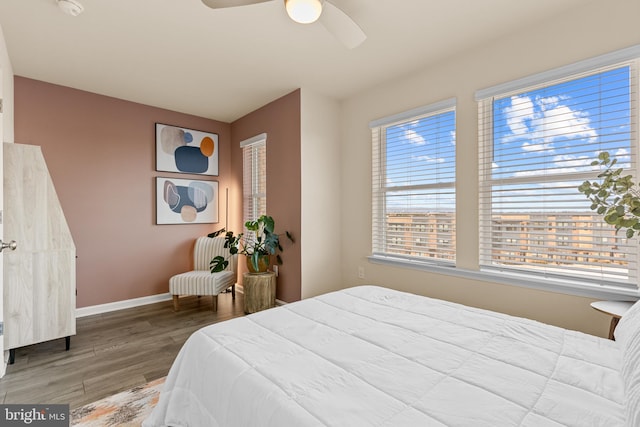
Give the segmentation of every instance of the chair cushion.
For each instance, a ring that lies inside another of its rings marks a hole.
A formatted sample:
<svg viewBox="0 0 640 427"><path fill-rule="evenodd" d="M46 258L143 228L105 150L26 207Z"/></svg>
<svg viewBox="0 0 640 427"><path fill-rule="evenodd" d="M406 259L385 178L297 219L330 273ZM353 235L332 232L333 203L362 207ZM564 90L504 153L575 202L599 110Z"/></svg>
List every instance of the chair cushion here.
<svg viewBox="0 0 640 427"><path fill-rule="evenodd" d="M224 271L216 273L212 273L209 271L192 271L176 275L170 278L169 282L170 292L173 295L216 295L235 284L236 280L236 276L234 272L230 271Z"/></svg>
<svg viewBox="0 0 640 427"><path fill-rule="evenodd" d="M211 238L204 236L196 239L194 250L194 270L210 270L210 261L216 256L222 256L229 261L229 264L225 270L230 271L236 271L236 260L237 256L231 256L229 249L224 247L226 238L222 237Z"/></svg>

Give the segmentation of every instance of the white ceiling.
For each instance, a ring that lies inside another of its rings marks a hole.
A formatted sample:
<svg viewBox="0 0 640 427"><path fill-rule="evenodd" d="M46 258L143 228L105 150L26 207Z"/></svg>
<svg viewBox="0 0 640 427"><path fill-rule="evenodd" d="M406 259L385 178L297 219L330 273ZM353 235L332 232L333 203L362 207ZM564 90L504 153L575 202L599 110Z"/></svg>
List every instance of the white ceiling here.
<svg viewBox="0 0 640 427"><path fill-rule="evenodd" d="M300 87L340 99L394 78L403 76L446 57L466 50L539 22L542 28L545 17L583 5L586 0L336 0L332 1L357 21L369 38L355 50L345 49L321 24L300 25L288 19L281 0L238 8L211 10L198 0L79 0L85 7L84 13L76 17L64 15L53 0L0 0L0 25L3 29L15 75L31 78L172 110L230 122L267 103Z"/></svg>

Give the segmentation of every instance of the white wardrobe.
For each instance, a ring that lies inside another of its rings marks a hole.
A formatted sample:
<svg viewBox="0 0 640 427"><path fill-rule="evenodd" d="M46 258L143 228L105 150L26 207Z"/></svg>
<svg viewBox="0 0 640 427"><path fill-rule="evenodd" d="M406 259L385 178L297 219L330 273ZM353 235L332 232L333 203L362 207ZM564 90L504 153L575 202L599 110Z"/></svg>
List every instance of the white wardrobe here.
<svg viewBox="0 0 640 427"><path fill-rule="evenodd" d="M76 333L75 307L76 303L76 249L41 150L38 146L4 143L4 235L7 240L16 240L17 250L4 250L4 338L5 350L10 350L10 364L14 361L16 348L59 338L66 338L66 350L70 347L70 337Z"/></svg>

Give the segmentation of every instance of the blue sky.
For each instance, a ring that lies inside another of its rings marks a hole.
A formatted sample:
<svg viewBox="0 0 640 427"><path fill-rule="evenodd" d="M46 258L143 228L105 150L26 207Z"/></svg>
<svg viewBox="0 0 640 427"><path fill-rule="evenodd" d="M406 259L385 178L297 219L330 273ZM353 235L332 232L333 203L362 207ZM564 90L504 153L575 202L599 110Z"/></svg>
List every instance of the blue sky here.
<svg viewBox="0 0 640 427"><path fill-rule="evenodd" d="M387 186L428 186L436 184L455 183L455 112L450 110L445 112L387 128ZM451 209L455 204L455 198L454 187L442 189L435 188L409 189L389 194L387 200L387 207L392 210L400 208L422 210L426 208L434 210Z"/></svg>
<svg viewBox="0 0 640 427"><path fill-rule="evenodd" d="M511 185L507 184L496 189L503 190L504 197L494 197L493 202L494 211L511 212L534 211L557 211L559 203L563 205L561 210L589 211L590 201L576 189L585 179L584 175L570 176L588 171L594 180L599 170L590 164L601 151L608 151L618 159L619 165L629 165L630 156L630 113L629 66L611 70L500 99L494 100L494 153L492 169L493 179L515 179ZM526 182L523 178L538 179L544 177L546 183Z"/></svg>
<svg viewBox="0 0 640 427"><path fill-rule="evenodd" d="M630 135L628 66L494 101L494 140L500 153L494 159L494 177L511 177L539 175L560 167L562 172L592 171L590 164L600 151L608 151L621 157L628 156Z"/></svg>
<svg viewBox="0 0 640 427"><path fill-rule="evenodd" d="M563 202L574 210L589 210L589 201L576 189L585 176L557 176L554 183L548 179L557 173L566 174L590 172L595 177L597 170L590 165L600 151L608 151L617 158L620 165L628 164L630 151L630 110L629 67L625 66L596 74L515 95L493 100L494 118L493 122L494 152L492 171L494 179L515 179L514 184L493 188L505 190L505 197L493 199L495 211L513 212L555 210L555 202ZM429 185L455 181L455 111L446 112L390 127L387 130L387 186ZM455 205L454 188L444 189L430 188L422 189L408 188L388 195L387 206L389 210L405 209L434 210L452 209ZM528 180L545 176L548 189L542 190L543 185Z"/></svg>

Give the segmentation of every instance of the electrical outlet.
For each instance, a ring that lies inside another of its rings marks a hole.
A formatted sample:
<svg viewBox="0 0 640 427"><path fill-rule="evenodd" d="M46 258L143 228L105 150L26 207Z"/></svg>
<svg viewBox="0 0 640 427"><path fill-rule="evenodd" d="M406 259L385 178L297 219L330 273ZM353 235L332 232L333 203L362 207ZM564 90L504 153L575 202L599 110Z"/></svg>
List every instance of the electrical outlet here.
<svg viewBox="0 0 640 427"><path fill-rule="evenodd" d="M278 269L278 265L273 265L273 271L275 274L277 278L279 273Z"/></svg>
<svg viewBox="0 0 640 427"><path fill-rule="evenodd" d="M364 279L365 277L365 271L363 266L359 266L358 269L358 278L360 279Z"/></svg>

